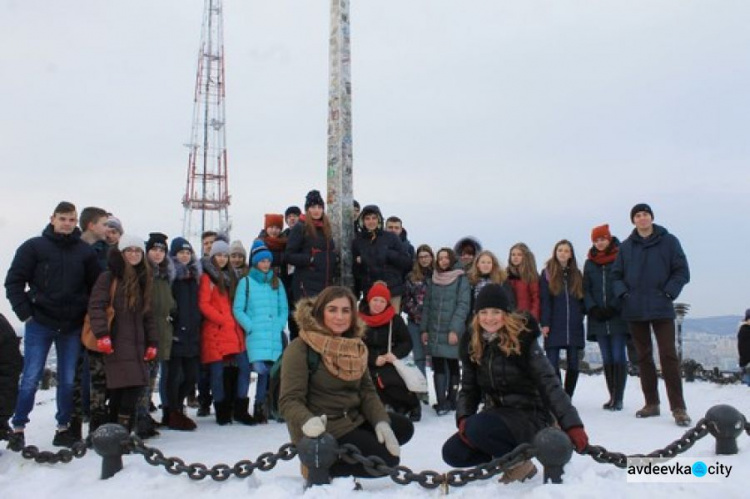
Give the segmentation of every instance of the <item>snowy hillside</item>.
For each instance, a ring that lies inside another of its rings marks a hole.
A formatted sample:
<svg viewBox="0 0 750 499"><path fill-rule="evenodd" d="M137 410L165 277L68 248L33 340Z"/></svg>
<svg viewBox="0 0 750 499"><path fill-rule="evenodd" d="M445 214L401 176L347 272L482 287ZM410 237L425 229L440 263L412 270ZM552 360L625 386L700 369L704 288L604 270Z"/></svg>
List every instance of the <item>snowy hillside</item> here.
<svg viewBox="0 0 750 499"><path fill-rule="evenodd" d="M248 479L231 478L225 482L193 481L184 476L171 476L164 469L150 466L139 456L125 456L123 471L110 480L99 480L101 460L93 451L69 464L41 465L4 449L0 458L0 496L4 499L59 498L94 499L163 499L176 498L187 499L210 496L274 499L301 496L303 492L298 460L280 463L270 472L256 472ZM567 467L563 485L543 485L541 473L525 484L500 485L496 479L451 489L450 498L475 497L511 493L516 497L557 498L561 497L600 498L606 493L609 499L629 497L732 498L747 497L746 478L750 465L750 437L743 433L738 440L740 454L733 456L714 456L714 438L708 435L683 455L734 466L731 475L718 483L685 484L675 483L627 483L625 471L610 465L598 464L589 457L575 454ZM575 399L593 444L624 453L646 453L663 447L681 436L685 429L677 427L669 414L662 385L662 417L637 420L632 414L643 404L638 380L630 377L625 399L625 410L619 413L603 411L600 407L604 399L604 379L600 376L582 376ZM163 430L161 435L146 444L161 449L166 456L179 456L188 463L201 462L210 466L220 463L232 464L243 459L255 460L262 452L275 451L288 440L285 425L274 423L260 427L218 427L212 418L200 418L197 432L189 434ZM439 418L428 408L422 422L417 423L415 438L402 449L402 463L416 471L431 469L442 473L449 469L440 458L441 443L455 430L452 415ZM731 404L746 416L750 416L750 387L735 385L725 387L700 382L685 384L685 395L692 418L697 422L713 404ZM54 427L54 391L40 392L27 432L27 443L50 450ZM354 497L441 497L440 491L424 489L417 485L399 486L387 478L362 481L365 490ZM337 479L329 486L316 488L303 493L306 498L351 497L352 479Z"/></svg>

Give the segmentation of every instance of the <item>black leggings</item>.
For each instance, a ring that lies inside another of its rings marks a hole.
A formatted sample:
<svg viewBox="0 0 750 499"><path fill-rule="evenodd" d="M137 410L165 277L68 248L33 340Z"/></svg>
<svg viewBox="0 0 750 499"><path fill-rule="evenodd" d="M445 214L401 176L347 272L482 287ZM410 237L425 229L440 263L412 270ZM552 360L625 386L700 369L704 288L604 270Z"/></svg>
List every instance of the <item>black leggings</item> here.
<svg viewBox="0 0 750 499"><path fill-rule="evenodd" d="M451 376L460 376L460 372L459 363L458 359L445 358L437 357L432 357L432 367L434 374L446 374L446 366Z"/></svg>
<svg viewBox="0 0 750 499"><path fill-rule="evenodd" d="M144 387L142 386L123 387L122 388L110 389L110 416L112 421L117 421L117 417L120 415L134 417L135 413L136 404Z"/></svg>
<svg viewBox="0 0 750 499"><path fill-rule="evenodd" d="M338 439L338 445L353 444L360 450L363 456L376 456L381 458L387 465L392 467L399 464L400 458L389 453L384 444L379 443L373 427L366 422ZM389 413L392 429L400 445L407 443L414 434L414 426L406 417L393 413ZM367 472L362 464L350 464L340 460L333 464L330 471L332 477L352 476L364 478L375 478Z"/></svg>

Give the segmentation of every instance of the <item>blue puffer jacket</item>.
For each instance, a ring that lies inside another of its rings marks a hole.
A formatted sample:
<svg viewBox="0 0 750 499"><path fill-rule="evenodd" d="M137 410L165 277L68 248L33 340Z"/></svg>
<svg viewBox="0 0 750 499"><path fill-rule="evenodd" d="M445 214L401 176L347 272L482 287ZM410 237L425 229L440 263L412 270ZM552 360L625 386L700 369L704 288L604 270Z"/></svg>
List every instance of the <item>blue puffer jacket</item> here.
<svg viewBox="0 0 750 499"><path fill-rule="evenodd" d="M253 267L248 275L239 281L235 296L233 307L233 313L237 321L246 333L247 354L250 362L263 361L270 361L274 362L281 356L283 347L281 334L286 324L288 316L288 306L284 287L280 280L277 290L272 288L271 283L273 276L273 271L261 272L257 267Z"/></svg>
<svg viewBox="0 0 750 499"><path fill-rule="evenodd" d="M673 302L679 295L684 285L690 281L690 275L687 259L677 238L669 233L665 228L654 224L652 234L647 238L642 238L635 229L622 244L612 269L613 289L616 296L620 297L623 303L622 310L622 318L629 321L646 321L675 318Z"/></svg>
<svg viewBox="0 0 750 499"><path fill-rule="evenodd" d="M544 348L578 347L583 348L585 343L584 338L583 316L584 306L583 299L578 299L570 293L567 278L564 274L564 290L558 295L553 295L549 289L549 282L545 270L543 270L540 279L541 325L549 327L549 334L544 340Z"/></svg>

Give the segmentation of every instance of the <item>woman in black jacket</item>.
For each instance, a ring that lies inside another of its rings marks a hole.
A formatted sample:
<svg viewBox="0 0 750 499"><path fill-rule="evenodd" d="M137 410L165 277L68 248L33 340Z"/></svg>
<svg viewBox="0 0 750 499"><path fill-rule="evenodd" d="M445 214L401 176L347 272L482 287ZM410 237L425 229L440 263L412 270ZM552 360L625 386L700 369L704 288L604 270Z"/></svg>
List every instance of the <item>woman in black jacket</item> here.
<svg viewBox="0 0 750 499"><path fill-rule="evenodd" d="M458 432L448 439L443 447L443 459L447 464L457 467L475 466L506 454L522 443L530 442L538 431L553 424L552 414L561 428L567 432L576 449L580 452L588 445L588 438L583 428L583 423L538 343L539 326L531 316L511 313L507 294L500 284L488 284L480 291L475 303L476 316L472 325L471 334L464 335L462 352L463 368L456 413ZM505 473L502 480L506 483L530 478L536 474L536 467L529 461L524 461ZM481 402L485 404L481 412L477 412Z"/></svg>
<svg viewBox="0 0 750 499"><path fill-rule="evenodd" d="M392 407L395 412L405 415L413 422L421 420L421 406L416 394L410 391L392 363L408 356L412 349L412 341L406 324L390 303L391 295L387 285L382 281L376 281L369 290L366 302L361 302L359 316L367 326L363 340L368 349L368 367L379 396L383 403Z"/></svg>

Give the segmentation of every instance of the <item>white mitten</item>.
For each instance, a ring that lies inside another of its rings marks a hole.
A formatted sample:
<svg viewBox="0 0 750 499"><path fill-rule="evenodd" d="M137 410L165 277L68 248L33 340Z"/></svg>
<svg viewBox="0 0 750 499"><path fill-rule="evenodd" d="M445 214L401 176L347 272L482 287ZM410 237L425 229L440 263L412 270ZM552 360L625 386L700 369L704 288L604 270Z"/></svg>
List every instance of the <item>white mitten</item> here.
<svg viewBox="0 0 750 499"><path fill-rule="evenodd" d="M316 438L325 432L327 419L328 418L324 415L320 416L314 416L304 423L301 429L304 435L310 438Z"/></svg>
<svg viewBox="0 0 750 499"><path fill-rule="evenodd" d="M397 457L400 455L400 447L397 439L389 423L382 421L375 425L375 432L379 442L385 446L390 454Z"/></svg>

